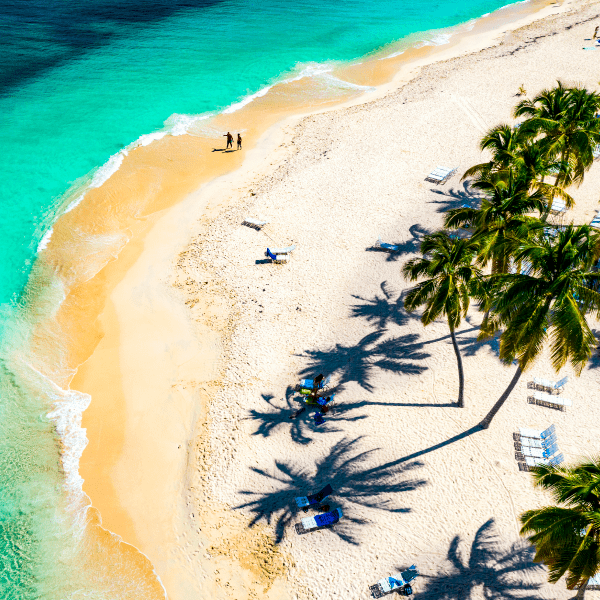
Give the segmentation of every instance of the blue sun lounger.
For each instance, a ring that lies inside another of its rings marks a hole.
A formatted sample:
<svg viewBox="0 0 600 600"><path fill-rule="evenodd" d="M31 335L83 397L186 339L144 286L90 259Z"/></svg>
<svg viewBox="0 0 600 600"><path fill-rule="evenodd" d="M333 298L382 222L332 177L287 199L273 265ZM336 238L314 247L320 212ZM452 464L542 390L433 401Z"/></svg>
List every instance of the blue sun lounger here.
<svg viewBox="0 0 600 600"><path fill-rule="evenodd" d="M300 523L295 524L296 532L300 535L313 531L333 526L334 524L338 522L343 515L341 508L337 508L332 511L325 513L323 513L310 517L303 518Z"/></svg>
<svg viewBox="0 0 600 600"><path fill-rule="evenodd" d="M550 212L559 214L563 213L567 211L567 207L565 201L559 198L554 198L552 202L552 205L550 209Z"/></svg>
<svg viewBox="0 0 600 600"><path fill-rule="evenodd" d="M379 248L385 251L394 252L398 251L400 247L399 246L386 243L383 242L381 237L380 235L377 241L374 245L375 248Z"/></svg>
<svg viewBox="0 0 600 600"><path fill-rule="evenodd" d="M311 506L315 506L319 504L333 493L333 489L329 483L320 492L304 497L297 497L295 498L297 506L300 508L307 508Z"/></svg>
<svg viewBox="0 0 600 600"><path fill-rule="evenodd" d="M553 424L545 430L540 430L529 428L519 428L520 435L527 438L531 438L543 440L555 434L555 425Z"/></svg>
<svg viewBox="0 0 600 600"><path fill-rule="evenodd" d="M272 252L268 247L266 253L266 254L268 258L270 258L273 262L278 263L287 263L289 260L290 256L287 254L279 254Z"/></svg>
<svg viewBox="0 0 600 600"><path fill-rule="evenodd" d="M593 228L600 229L600 211L592 220L589 225Z"/></svg>
<svg viewBox="0 0 600 600"><path fill-rule="evenodd" d="M374 585L369 587L374 598L379 598L395 591L401 592L407 596L412 594L412 587L409 585L419 574L415 565L412 565L408 570L397 573L389 577L386 577L380 580Z"/></svg>
<svg viewBox="0 0 600 600"><path fill-rule="evenodd" d="M314 386L314 379L301 379L299 388L303 388L312 389ZM324 379L322 380L318 386L318 389L322 389L328 386L331 379L331 375L329 375Z"/></svg>

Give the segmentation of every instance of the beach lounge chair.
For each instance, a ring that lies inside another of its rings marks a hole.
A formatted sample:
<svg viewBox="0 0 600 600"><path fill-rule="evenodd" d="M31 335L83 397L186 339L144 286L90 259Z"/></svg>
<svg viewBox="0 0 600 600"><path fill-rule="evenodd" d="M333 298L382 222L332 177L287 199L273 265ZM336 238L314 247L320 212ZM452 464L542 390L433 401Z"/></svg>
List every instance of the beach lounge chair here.
<svg viewBox="0 0 600 600"><path fill-rule="evenodd" d="M539 439L542 440L546 439L555 434L555 426L551 424L547 429L543 430L539 430L530 428L519 428L519 432L522 437Z"/></svg>
<svg viewBox="0 0 600 600"><path fill-rule="evenodd" d="M561 453L549 459L543 458L526 457L525 460L526 464L530 467L540 465L551 465L556 466L560 465L564 461L564 457Z"/></svg>
<svg viewBox="0 0 600 600"><path fill-rule="evenodd" d="M316 515L312 517L303 518L300 523L295 524L296 532L300 535L313 531L333 526L334 524L338 522L343 515L341 508L337 508L332 511Z"/></svg>
<svg viewBox="0 0 600 600"><path fill-rule="evenodd" d="M309 507L318 505L322 502L333 493L333 489L330 484L327 484L321 491L315 494L309 495L305 497L296 497L295 499L296 503L299 508L307 509Z"/></svg>
<svg viewBox="0 0 600 600"><path fill-rule="evenodd" d="M287 254L280 254L273 252L268 248L267 249L266 254L268 258L269 258L275 263L287 263L291 257Z"/></svg>
<svg viewBox="0 0 600 600"><path fill-rule="evenodd" d="M286 254L290 254L296 247L296 245L295 244L290 246L282 248L275 248L267 249L273 254L282 255Z"/></svg>
<svg viewBox="0 0 600 600"><path fill-rule="evenodd" d="M600 229L600 211L592 220L589 225L593 228L595 228Z"/></svg>
<svg viewBox="0 0 600 600"><path fill-rule="evenodd" d="M550 210L550 212L560 214L566 212L567 208L564 200L563 200L559 198L554 198Z"/></svg>
<svg viewBox="0 0 600 600"><path fill-rule="evenodd" d="M380 235L377 241L374 245L375 248L379 248L385 251L393 252L397 252L400 248L400 246L390 244L386 243L383 242L381 237Z"/></svg>
<svg viewBox="0 0 600 600"><path fill-rule="evenodd" d="M312 390L314 386L314 379L302 379L300 382L300 388L307 388ZM328 386L331 379L331 375L329 375L318 384L318 389L322 389Z"/></svg>
<svg viewBox="0 0 600 600"><path fill-rule="evenodd" d="M558 390L563 388L568 381L568 376L565 376L564 378L556 382L547 379L541 378L534 378L533 382L535 386L539 386L543 388L554 390Z"/></svg>
<svg viewBox="0 0 600 600"><path fill-rule="evenodd" d="M600 156L600 145L597 145L593 150L593 152L592 152L594 160L598 159ZM597 116L596 118L600 118L600 117Z"/></svg>
<svg viewBox="0 0 600 600"><path fill-rule="evenodd" d="M439 184L445 184L450 178L457 170L457 168L452 168L437 166L424 180L434 183Z"/></svg>
<svg viewBox="0 0 600 600"><path fill-rule="evenodd" d="M557 442L555 434L543 439L539 439L531 438L520 436L518 442L522 447L526 447L546 449L550 447Z"/></svg>
<svg viewBox="0 0 600 600"><path fill-rule="evenodd" d="M415 565L412 565L409 569L382 579L369 588L374 598L379 598L394 591L406 590L405 595L409 595L413 592L410 584L419 574Z"/></svg>
<svg viewBox="0 0 600 600"><path fill-rule="evenodd" d="M263 221L258 219L252 218L248 218L248 217L243 220L242 224L260 230L264 225L268 224L268 221Z"/></svg>
<svg viewBox="0 0 600 600"><path fill-rule="evenodd" d="M588 584L586 588L586 590L600 590L600 572L592 577L588 580Z"/></svg>
<svg viewBox="0 0 600 600"><path fill-rule="evenodd" d="M529 403L534 403L538 405L561 410L568 406L572 406L571 400L558 396L539 391L535 391L532 397L528 398Z"/></svg>

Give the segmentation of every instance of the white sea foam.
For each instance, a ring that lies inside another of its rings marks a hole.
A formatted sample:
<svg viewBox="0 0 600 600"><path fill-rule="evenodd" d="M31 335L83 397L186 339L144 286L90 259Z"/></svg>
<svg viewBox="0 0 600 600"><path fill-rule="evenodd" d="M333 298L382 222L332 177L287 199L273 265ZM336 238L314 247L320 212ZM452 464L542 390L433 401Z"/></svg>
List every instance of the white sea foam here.
<svg viewBox="0 0 600 600"><path fill-rule="evenodd" d="M236 112L242 108L256 99L262 97L268 93L268 91L274 86L270 85L261 89L255 93L248 96L237 102L232 104L227 108L223 110L223 114L230 114Z"/></svg>
<svg viewBox="0 0 600 600"><path fill-rule="evenodd" d="M141 146L146 146L153 142L163 138L169 132L165 131L156 131L156 132L145 134L139 137L134 144L136 147Z"/></svg>
<svg viewBox="0 0 600 600"><path fill-rule="evenodd" d="M39 253L44 250L47 246L52 236L53 232L53 227L50 227L45 233L38 245L35 253Z"/></svg>

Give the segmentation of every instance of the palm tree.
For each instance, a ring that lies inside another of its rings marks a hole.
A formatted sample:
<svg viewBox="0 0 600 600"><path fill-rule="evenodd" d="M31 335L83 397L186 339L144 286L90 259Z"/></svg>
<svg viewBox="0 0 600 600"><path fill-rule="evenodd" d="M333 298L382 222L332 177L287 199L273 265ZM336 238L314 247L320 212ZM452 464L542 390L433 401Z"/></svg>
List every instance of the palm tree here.
<svg viewBox="0 0 600 600"><path fill-rule="evenodd" d="M508 387L481 423L481 427L485 429L508 397L524 370L531 366L548 340L551 344L551 359L557 373L567 362L571 363L577 374L581 372L591 355L597 341L586 320L586 314L591 311L600 316L600 294L597 290L600 283L600 273L591 269L600 256L600 236L588 226L567 226L552 239L539 224L538 232L532 239L524 241L516 250L514 255L516 262L527 261L531 266L529 273L501 274L488 276L487 298L491 298L489 319L485 319L481 329L489 335L502 326L506 326L500 338L500 358L506 365L518 360L518 368Z"/></svg>
<svg viewBox="0 0 600 600"><path fill-rule="evenodd" d="M525 99L518 104L514 112L515 117L523 116L527 117L521 128L524 132L539 136L543 151L551 159L559 159L564 166L557 171L556 184L562 187L582 182L585 171L589 169L593 162L593 150L600 142L600 121L594 117L600 109L600 95L580 87L567 88L559 80L556 88L544 90L532 100Z"/></svg>
<svg viewBox="0 0 600 600"><path fill-rule="evenodd" d="M530 213L537 211L541 214L545 209L544 193L540 190L531 191L529 182L515 176L512 170L501 172L492 172L474 182L471 186L485 193L480 209L476 209L464 207L448 211L444 225L449 228L467 225L474 227L473 239L479 244L479 264L484 266L491 261L493 274L508 272L511 255L510 239L536 220Z"/></svg>
<svg viewBox="0 0 600 600"><path fill-rule="evenodd" d="M410 312L421 306L426 306L421 319L425 327L443 314L447 319L458 364L459 378L459 391L457 407L464 407L464 375L462 361L455 334L456 328L460 326L461 320L468 312L472 290L481 279L481 271L473 264L478 250L478 244L471 239L452 238L446 231L440 231L433 234L425 236L421 245L422 256L411 260L403 267L403 274L410 282L425 277L425 279L409 291L405 300L405 307Z"/></svg>
<svg viewBox="0 0 600 600"><path fill-rule="evenodd" d="M488 150L493 154L490 161L473 166L463 174L462 180L472 176L480 180L489 178L491 173L505 173L505 176L518 180L524 179L532 192L541 191L550 206L556 196L563 198L568 207L572 206L574 199L557 185L545 182L544 178L564 168L563 164L559 161L549 159L539 143L534 140L535 135L523 128L516 127L512 129L509 125L504 124L492 128L481 140L480 145L481 151Z"/></svg>
<svg viewBox="0 0 600 600"><path fill-rule="evenodd" d="M520 516L522 525L521 534L527 536L536 549L535 561L545 563L549 570L549 582L555 583L566 574L567 589L578 589L575 599L583 599L588 580L600 571L600 459L597 458L573 467L539 466L533 469L535 485L549 491L556 503L564 506L550 506L525 512Z"/></svg>

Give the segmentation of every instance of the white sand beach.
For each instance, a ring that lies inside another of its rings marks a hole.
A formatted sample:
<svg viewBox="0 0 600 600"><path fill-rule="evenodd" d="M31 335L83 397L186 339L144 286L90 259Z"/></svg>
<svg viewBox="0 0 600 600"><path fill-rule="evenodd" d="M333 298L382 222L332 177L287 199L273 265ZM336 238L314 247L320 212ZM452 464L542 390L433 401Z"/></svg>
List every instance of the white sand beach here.
<svg viewBox="0 0 600 600"><path fill-rule="evenodd" d="M519 536L519 514L549 501L517 466L513 435L521 427L545 428L555 423L559 447L568 462L600 452L600 406L596 400L600 374L600 355L596 354L579 378L567 367L556 377L546 355L523 377L487 431L475 427L507 386L516 368L499 363L497 341L476 342L481 315L474 306L458 333L466 377L465 409L455 408L459 376L446 322L425 327L402 307L402 296L410 286L401 276L402 265L417 252L422 236L441 227L445 210L479 202L461 173L483 159L478 146L482 134L497 123L509 122L522 84L530 97L559 80L598 90L600 50L582 50L600 19L600 1L547 5L543 18L515 30L481 31L435 56L405 65L392 84L376 91L369 102L287 120L271 128L247 155L240 169L207 184L155 218L127 260L100 318L104 337L71 386L93 394L106 384L106 364L112 360L111 381L121 380L114 412L124 424L105 474L121 512L103 522L148 555L171 598L270 598L367 599L375 581L415 563L422 575L413 586L418 598L570 598L564 584L547 585L545 569L532 563L532 552ZM298 536L293 526L307 515L295 507L294 497L316 491L329 482L335 490L328 504L342 508L345 517L333 528ZM315 426L311 409L290 420L301 404L293 389L300 379L330 373L335 400L322 425ZM589 223L599 207L600 163L596 163L580 188L569 190L577 203L562 222ZM564 394L574 404L563 412L527 403L532 377L558 378L569 375ZM297 245L288 264L274 265L264 259L266 247ZM457 173L441 187L424 180L437 165L457 168ZM269 223L260 231L241 225L245 217L262 217ZM378 237L401 248L393 254L374 249Z"/></svg>

